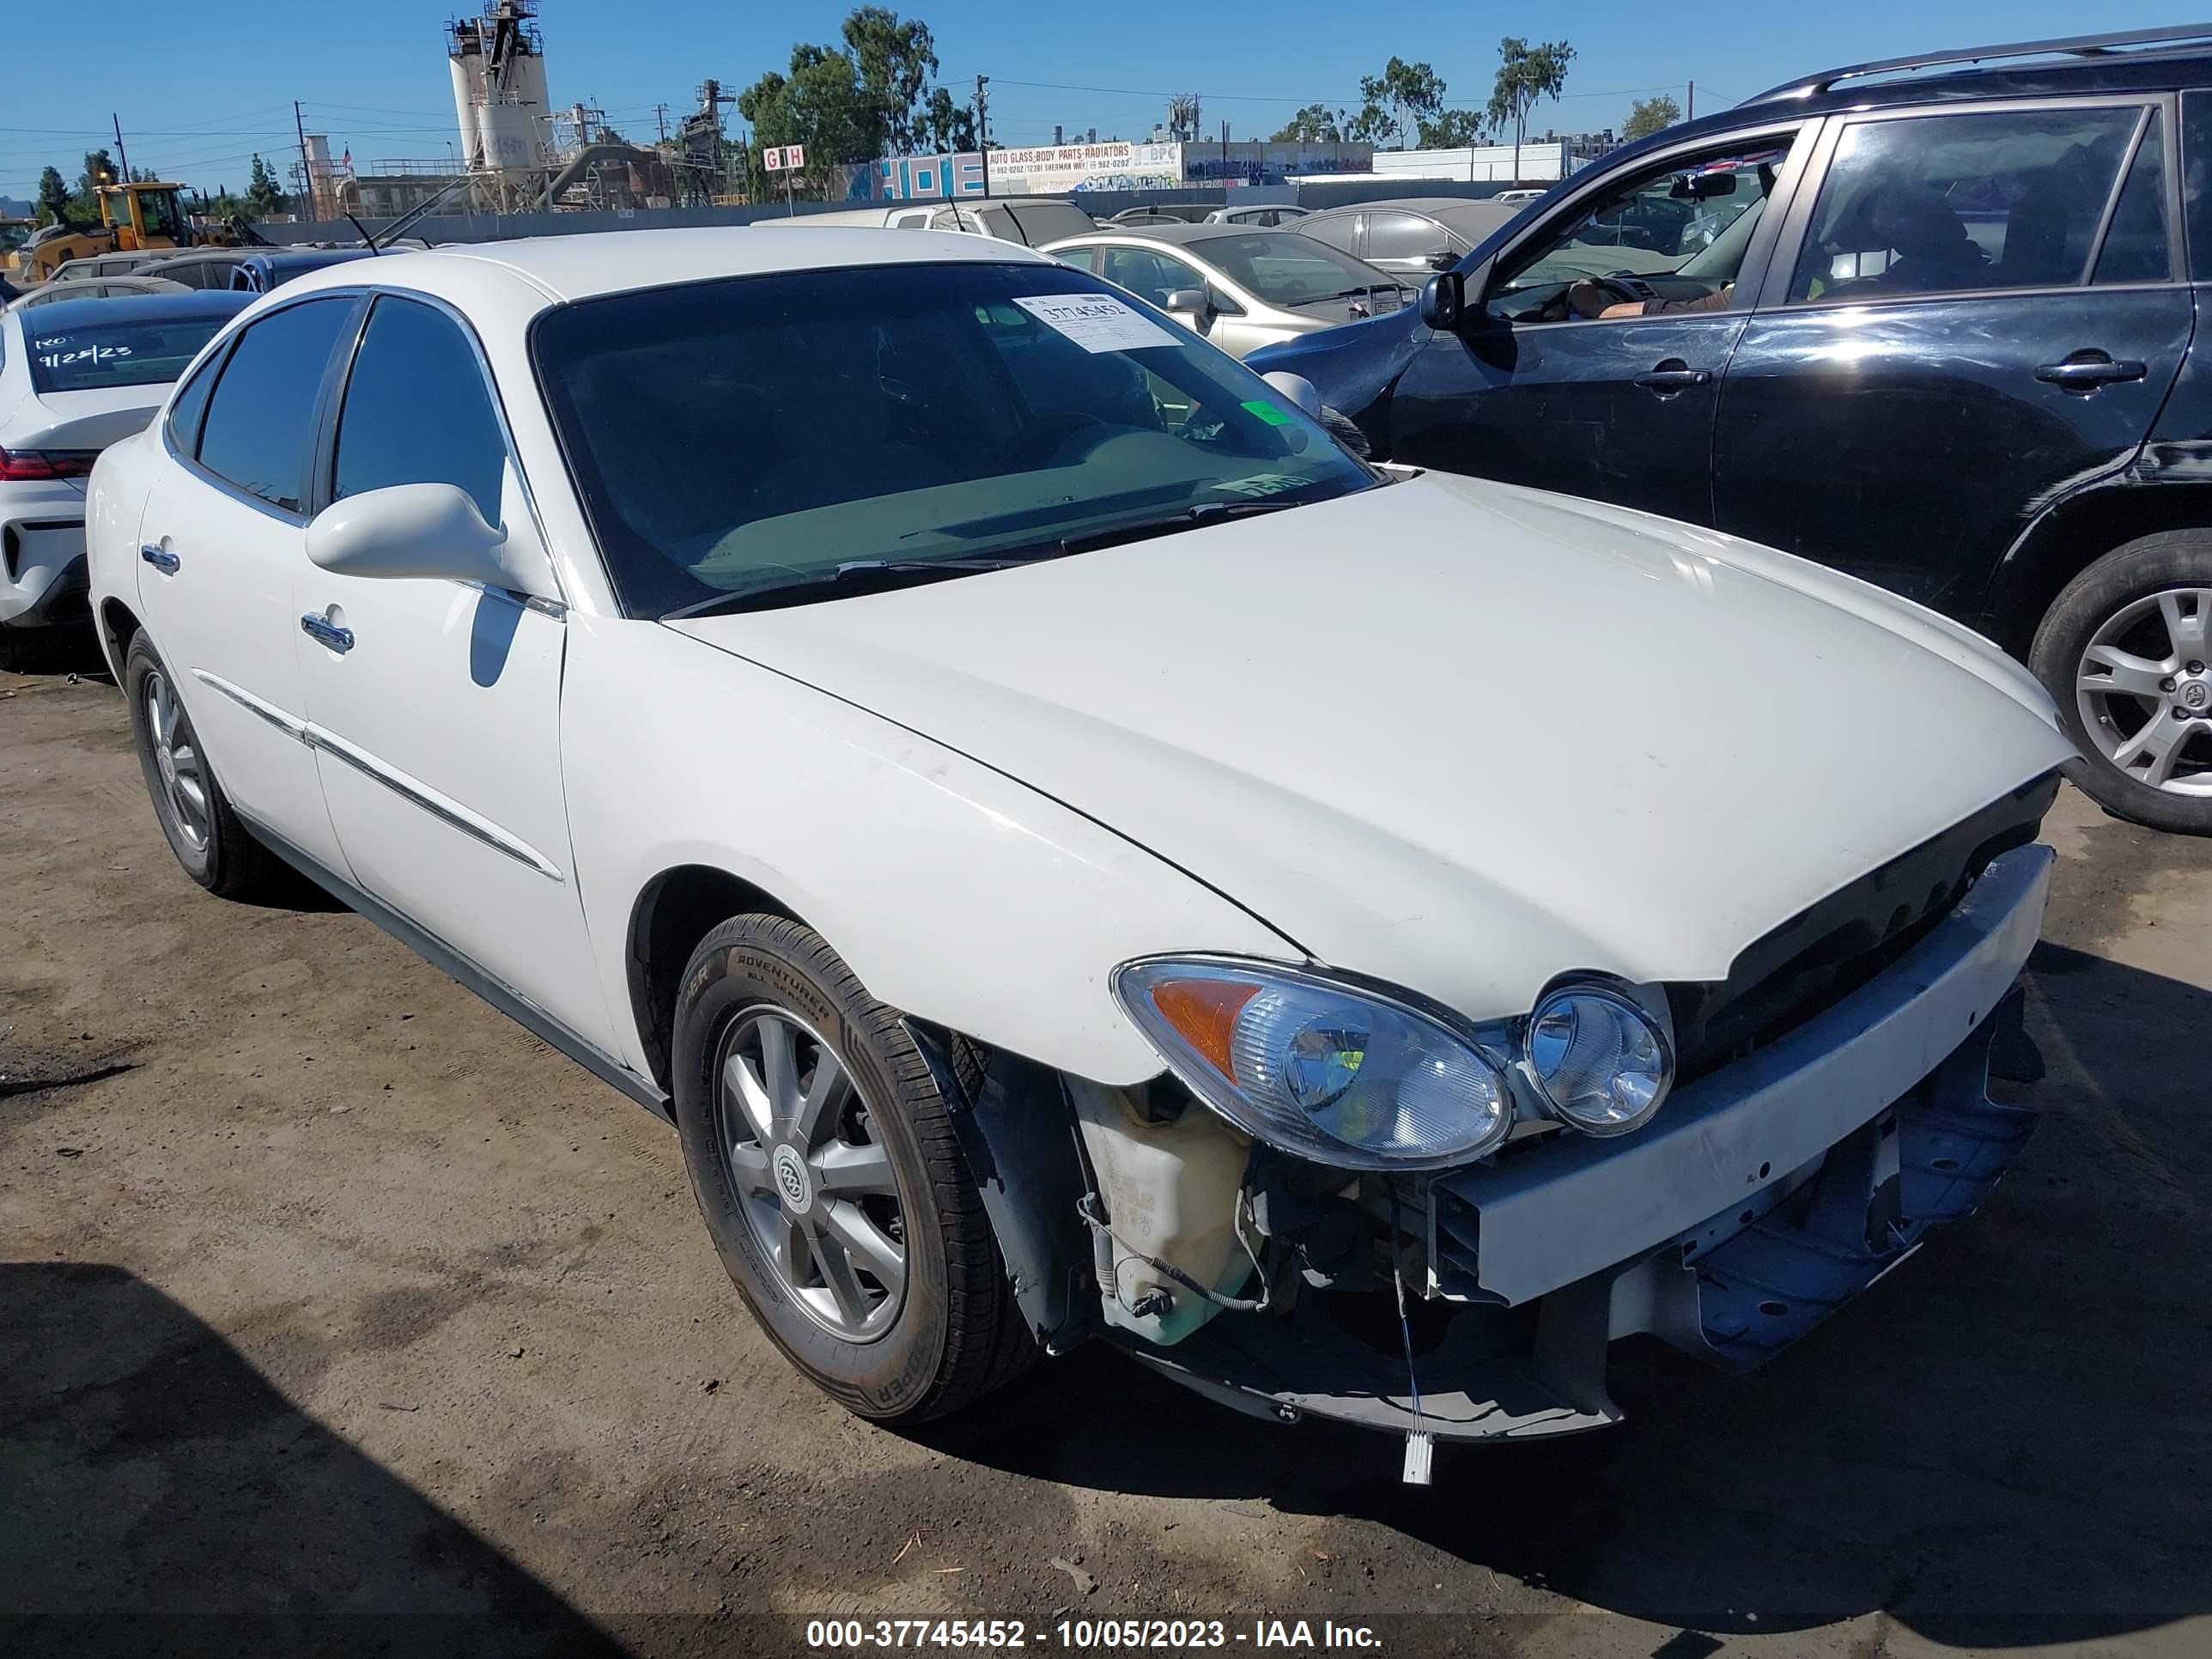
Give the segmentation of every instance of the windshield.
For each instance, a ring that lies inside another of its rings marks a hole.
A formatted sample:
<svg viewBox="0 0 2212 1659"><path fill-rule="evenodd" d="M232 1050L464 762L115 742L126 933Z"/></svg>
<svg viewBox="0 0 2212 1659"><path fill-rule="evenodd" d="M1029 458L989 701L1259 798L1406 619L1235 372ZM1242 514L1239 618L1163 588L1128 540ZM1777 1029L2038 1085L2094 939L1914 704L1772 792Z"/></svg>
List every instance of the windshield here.
<svg viewBox="0 0 2212 1659"><path fill-rule="evenodd" d="M1348 291L1375 287L1398 288L1395 278L1323 242L1290 232L1257 231L1249 234L1208 238L1192 245L1191 251L1217 267L1233 282L1266 302L1280 307L1297 307L1342 296Z"/></svg>
<svg viewBox="0 0 2212 1659"><path fill-rule="evenodd" d="M24 318L24 331L28 338L30 373L35 391L43 393L161 384L174 380L229 317L222 314L167 319L109 322L66 328L41 328L34 315Z"/></svg>
<svg viewBox="0 0 2212 1659"><path fill-rule="evenodd" d="M1253 373L1164 318L1088 275L1058 264L949 262L739 277L620 294L548 311L532 331L534 361L563 447L628 614L658 617L727 596L806 581L858 562L962 560L1060 551L1062 542L1201 507L1312 501L1371 486L1375 477Z"/></svg>

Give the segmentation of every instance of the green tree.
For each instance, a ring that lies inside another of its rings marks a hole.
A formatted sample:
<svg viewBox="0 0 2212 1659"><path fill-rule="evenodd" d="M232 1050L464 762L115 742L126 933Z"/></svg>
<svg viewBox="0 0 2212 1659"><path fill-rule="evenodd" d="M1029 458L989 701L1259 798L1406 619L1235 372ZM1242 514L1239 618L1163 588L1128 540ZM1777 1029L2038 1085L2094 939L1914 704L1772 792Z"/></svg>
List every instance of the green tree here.
<svg viewBox="0 0 2212 1659"><path fill-rule="evenodd" d="M857 70L862 92L875 111L890 153L910 153L924 132L926 88L939 66L930 30L920 19L902 20L895 11L873 4L857 7L844 21L841 33Z"/></svg>
<svg viewBox="0 0 2212 1659"><path fill-rule="evenodd" d="M1502 128L1510 122L1514 131L1514 182L1519 183L1519 157L1529 112L1540 98L1557 98L1564 86L1574 48L1564 42L1547 43L1531 50L1524 39L1507 38L1500 40L1500 64L1487 112L1490 120Z"/></svg>
<svg viewBox="0 0 2212 1659"><path fill-rule="evenodd" d="M84 155L82 168L76 185L78 194L90 196L98 185L115 182L117 176L116 164L106 149L103 148Z"/></svg>
<svg viewBox="0 0 2212 1659"><path fill-rule="evenodd" d="M808 174L818 183L837 167L871 161L884 153L886 138L881 108L866 92L854 59L832 46L802 44L793 46L788 76L770 70L738 96L737 109L754 129L749 168L756 176L764 176L761 149L799 143L805 148Z"/></svg>
<svg viewBox="0 0 2212 1659"><path fill-rule="evenodd" d="M253 219L267 218L287 211L288 198L279 187L274 173L259 155L252 155L247 192L245 198L245 216Z"/></svg>
<svg viewBox="0 0 2212 1659"><path fill-rule="evenodd" d="M1359 86L1364 105L1346 135L1355 142L1369 142L1381 147L1386 138L1396 140L1394 147L1404 149L1407 137L1423 122L1432 120L1441 107L1447 86L1426 63L1409 64L1394 55L1378 76L1363 76Z"/></svg>
<svg viewBox="0 0 2212 1659"><path fill-rule="evenodd" d="M924 147L932 153L972 153L977 147L973 107L957 103L948 88L939 86L931 88L916 124L916 132Z"/></svg>
<svg viewBox="0 0 2212 1659"><path fill-rule="evenodd" d="M1339 118L1321 104L1311 104L1299 109L1282 128L1274 134L1271 143L1338 143L1342 141L1342 129Z"/></svg>
<svg viewBox="0 0 2212 1659"><path fill-rule="evenodd" d="M1623 141L1632 141L1648 137L1682 120L1681 107L1671 95L1662 93L1649 98L1635 100L1622 131Z"/></svg>
<svg viewBox="0 0 2212 1659"><path fill-rule="evenodd" d="M1439 111L1433 118L1423 118L1419 126L1419 145L1424 149L1449 149L1481 145L1489 141L1483 115L1467 108Z"/></svg>
<svg viewBox="0 0 2212 1659"><path fill-rule="evenodd" d="M48 165L40 174L37 190L37 214L43 224L63 222L71 218L71 192L58 168Z"/></svg>

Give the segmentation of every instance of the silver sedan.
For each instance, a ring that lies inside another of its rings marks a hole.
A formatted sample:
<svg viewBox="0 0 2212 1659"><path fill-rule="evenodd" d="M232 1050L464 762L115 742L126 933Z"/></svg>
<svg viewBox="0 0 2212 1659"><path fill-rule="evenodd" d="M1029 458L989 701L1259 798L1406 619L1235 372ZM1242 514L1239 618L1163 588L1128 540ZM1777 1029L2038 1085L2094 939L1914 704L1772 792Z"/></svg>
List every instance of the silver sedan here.
<svg viewBox="0 0 2212 1659"><path fill-rule="evenodd" d="M1221 223L1111 227L1051 244L1044 251L1135 293L1239 359L1260 347L1401 307L1411 294L1396 278L1322 242L1284 230Z"/></svg>

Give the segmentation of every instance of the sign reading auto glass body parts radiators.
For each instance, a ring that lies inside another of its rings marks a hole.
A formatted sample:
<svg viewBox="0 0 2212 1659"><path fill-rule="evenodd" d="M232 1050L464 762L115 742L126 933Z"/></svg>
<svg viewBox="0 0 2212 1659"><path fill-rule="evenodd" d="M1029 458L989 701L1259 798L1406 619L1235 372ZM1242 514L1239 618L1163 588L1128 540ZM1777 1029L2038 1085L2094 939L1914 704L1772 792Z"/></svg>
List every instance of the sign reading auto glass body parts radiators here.
<svg viewBox="0 0 2212 1659"><path fill-rule="evenodd" d="M1067 294L1031 297L1014 297L1014 303L1091 354L1180 344L1174 336L1110 295L1094 294Z"/></svg>

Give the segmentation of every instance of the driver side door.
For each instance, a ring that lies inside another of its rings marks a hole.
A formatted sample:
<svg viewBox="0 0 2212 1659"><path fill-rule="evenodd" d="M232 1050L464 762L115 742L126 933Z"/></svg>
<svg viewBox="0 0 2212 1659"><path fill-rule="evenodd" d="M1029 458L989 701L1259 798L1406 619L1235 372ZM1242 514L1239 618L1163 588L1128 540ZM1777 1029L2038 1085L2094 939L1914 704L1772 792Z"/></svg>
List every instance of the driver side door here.
<svg viewBox="0 0 2212 1659"><path fill-rule="evenodd" d="M1784 204L1809 141L1809 121L1711 138L1593 181L1487 264L1467 273L1467 315L1456 332L1436 332L1407 368L1392 396L1390 459L1588 497L1704 525L1714 521L1710 468L1720 382L1743 328ZM1609 301L1654 303L1650 314L1580 319L1566 311L1565 289L1580 277L1610 280ZM1733 180L1725 193L1696 200L1720 176Z"/></svg>

